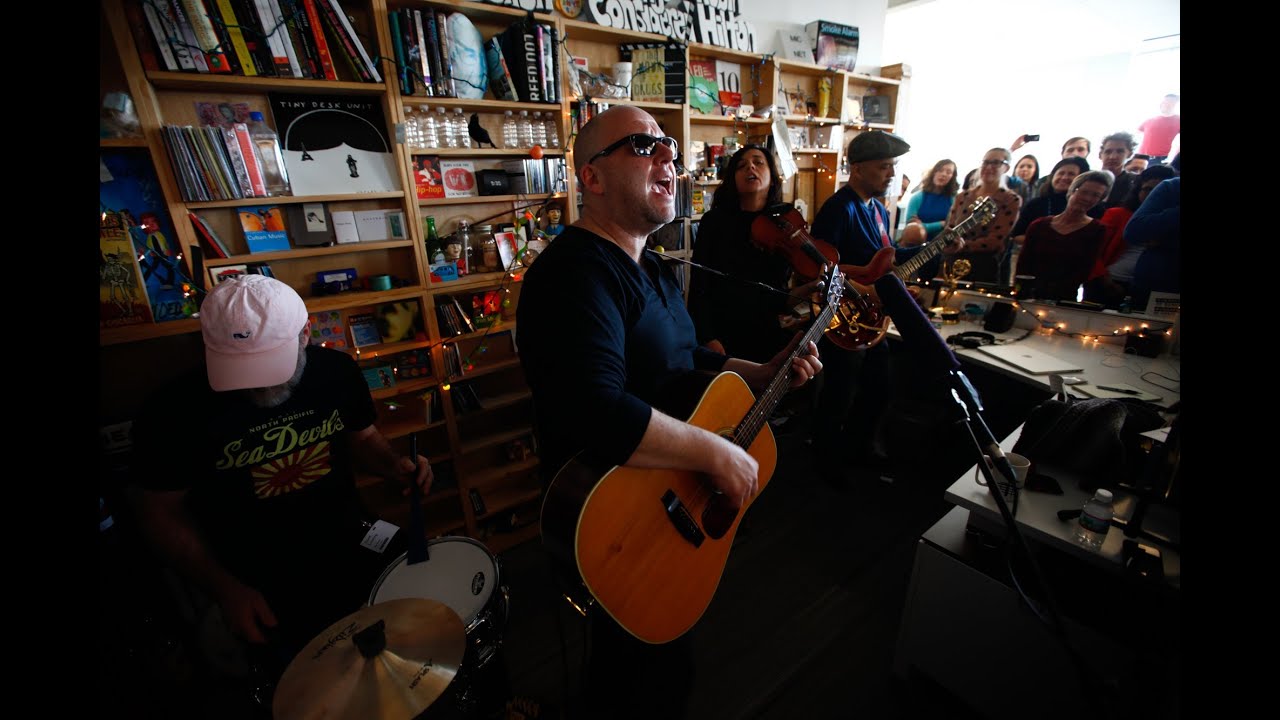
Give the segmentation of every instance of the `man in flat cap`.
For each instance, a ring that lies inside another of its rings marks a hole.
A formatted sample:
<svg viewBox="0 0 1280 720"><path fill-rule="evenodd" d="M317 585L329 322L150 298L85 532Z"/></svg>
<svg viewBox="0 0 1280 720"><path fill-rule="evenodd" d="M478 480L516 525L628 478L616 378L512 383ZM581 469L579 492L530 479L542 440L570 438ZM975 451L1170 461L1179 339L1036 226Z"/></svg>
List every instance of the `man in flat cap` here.
<svg viewBox="0 0 1280 720"><path fill-rule="evenodd" d="M358 364L344 352L310 344L310 319L304 300L287 284L259 274L226 279L209 292L200 310L206 362L159 388L136 417L132 425L141 528L164 558L216 603L226 628L249 644L242 647L271 682L299 649L330 625L362 606L380 572L407 543L404 534L366 514L354 482L357 469L401 486L415 481L426 493L434 476L425 456L410 458L393 448L375 426L376 411Z"/></svg>
<svg viewBox="0 0 1280 720"><path fill-rule="evenodd" d="M824 360L823 382L815 415L813 443L817 470L830 482L843 488L851 477L874 477L890 473L889 463L877 441L877 429L889 399L889 351L885 342L868 349L851 351L836 346L824 337L818 349ZM812 226L812 234L837 246L841 265L867 266L882 248L895 247L895 264L901 265L923 247L898 248L893 241L888 212L880 200L894 181L898 157L910 151L910 145L898 135L880 131L858 133L848 145L847 155L850 172L848 182L823 203ZM964 246L960 241L944 251L952 254Z"/></svg>

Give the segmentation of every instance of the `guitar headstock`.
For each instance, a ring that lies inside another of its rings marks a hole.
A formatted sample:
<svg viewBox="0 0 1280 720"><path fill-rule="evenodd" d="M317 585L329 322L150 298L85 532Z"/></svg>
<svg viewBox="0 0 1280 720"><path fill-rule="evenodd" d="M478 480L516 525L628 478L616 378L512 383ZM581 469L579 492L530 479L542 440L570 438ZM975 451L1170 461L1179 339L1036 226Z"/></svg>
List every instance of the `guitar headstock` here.
<svg viewBox="0 0 1280 720"><path fill-rule="evenodd" d="M827 280L826 301L827 306L833 306L838 304L841 300L845 282L843 274L838 264L832 264L830 273Z"/></svg>
<svg viewBox="0 0 1280 720"><path fill-rule="evenodd" d="M976 201L969 209L971 215L977 224L984 225L991 221L994 217L997 209L995 202L990 196L984 196Z"/></svg>

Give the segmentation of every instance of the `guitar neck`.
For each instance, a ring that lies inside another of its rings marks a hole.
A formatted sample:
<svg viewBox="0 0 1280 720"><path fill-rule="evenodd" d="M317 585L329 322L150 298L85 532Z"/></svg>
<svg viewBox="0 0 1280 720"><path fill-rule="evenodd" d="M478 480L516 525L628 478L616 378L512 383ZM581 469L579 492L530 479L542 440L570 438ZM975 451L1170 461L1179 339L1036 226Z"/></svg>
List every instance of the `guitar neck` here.
<svg viewBox="0 0 1280 720"><path fill-rule="evenodd" d="M736 429L733 442L741 447L746 448L750 446L776 406L789 389L792 377L791 362L807 351L808 343L817 341L825 332L839 304L838 302L830 302L813 322L801 340L785 360L782 366Z"/></svg>
<svg viewBox="0 0 1280 720"><path fill-rule="evenodd" d="M975 215L971 215L953 228L944 229L937 238L925 245L921 251L893 271L896 276L904 282L913 277L918 270L926 263L939 254L943 247L955 241L970 229L976 223L977 219Z"/></svg>

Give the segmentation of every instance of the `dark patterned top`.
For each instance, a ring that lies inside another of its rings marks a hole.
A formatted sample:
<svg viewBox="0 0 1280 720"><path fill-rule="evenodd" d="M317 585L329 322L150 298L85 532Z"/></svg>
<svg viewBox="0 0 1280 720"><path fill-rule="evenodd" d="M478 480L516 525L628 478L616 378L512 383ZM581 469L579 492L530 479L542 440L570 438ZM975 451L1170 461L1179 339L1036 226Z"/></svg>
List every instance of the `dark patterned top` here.
<svg viewBox="0 0 1280 720"><path fill-rule="evenodd" d="M992 197L997 206L994 218L986 225L974 231L966 238L965 251L973 253L991 252L996 253L1003 253L1011 231L1018 217L1022 202L1020 195L1000 187ZM969 207L979 199L988 195L982 188L973 188L959 193L952 205L947 221L947 227L954 227L970 214Z"/></svg>

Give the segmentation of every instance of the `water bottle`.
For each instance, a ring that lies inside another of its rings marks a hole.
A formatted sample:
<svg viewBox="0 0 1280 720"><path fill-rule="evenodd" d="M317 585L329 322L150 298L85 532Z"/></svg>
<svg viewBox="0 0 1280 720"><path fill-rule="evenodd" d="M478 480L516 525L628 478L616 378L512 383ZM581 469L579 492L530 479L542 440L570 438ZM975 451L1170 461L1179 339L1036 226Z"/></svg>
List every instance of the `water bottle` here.
<svg viewBox="0 0 1280 720"><path fill-rule="evenodd" d="M529 114L527 110L521 110L517 127L518 133L519 148L530 148L534 145L532 124L529 118Z"/></svg>
<svg viewBox="0 0 1280 720"><path fill-rule="evenodd" d="M267 196L291 195L291 191L279 138L275 131L265 124L263 113L254 110L250 115L249 132L259 156L258 159L264 176Z"/></svg>
<svg viewBox="0 0 1280 720"><path fill-rule="evenodd" d="M416 122L417 118L413 114L413 107L406 106L404 109L404 135L406 145L410 151L421 146L416 135Z"/></svg>
<svg viewBox="0 0 1280 720"><path fill-rule="evenodd" d="M547 142L546 131L546 127L540 112L534 111L531 127L533 144L546 147Z"/></svg>
<svg viewBox="0 0 1280 720"><path fill-rule="evenodd" d="M437 130L439 137L439 147L446 148L454 148L458 147L457 140L453 125L447 116L445 107L437 107Z"/></svg>
<svg viewBox="0 0 1280 720"><path fill-rule="evenodd" d="M518 148L518 134L515 119L511 110L506 110L502 130L504 148Z"/></svg>
<svg viewBox="0 0 1280 720"><path fill-rule="evenodd" d="M1098 489L1093 496L1084 506L1074 533L1074 539L1086 548L1096 551L1101 548L1111 524L1114 513L1112 491L1105 489Z"/></svg>
<svg viewBox="0 0 1280 720"><path fill-rule="evenodd" d="M472 143L468 128L467 118L465 117L461 108L455 108L453 120L454 133L459 147L471 148Z"/></svg>
<svg viewBox="0 0 1280 720"><path fill-rule="evenodd" d="M554 148L560 148L559 129L554 112L548 112L545 124L545 130L547 138L547 147Z"/></svg>
<svg viewBox="0 0 1280 720"><path fill-rule="evenodd" d="M429 109L423 109L416 118L417 132L421 145L426 148L436 148L440 147L437 124L434 116L430 113Z"/></svg>

